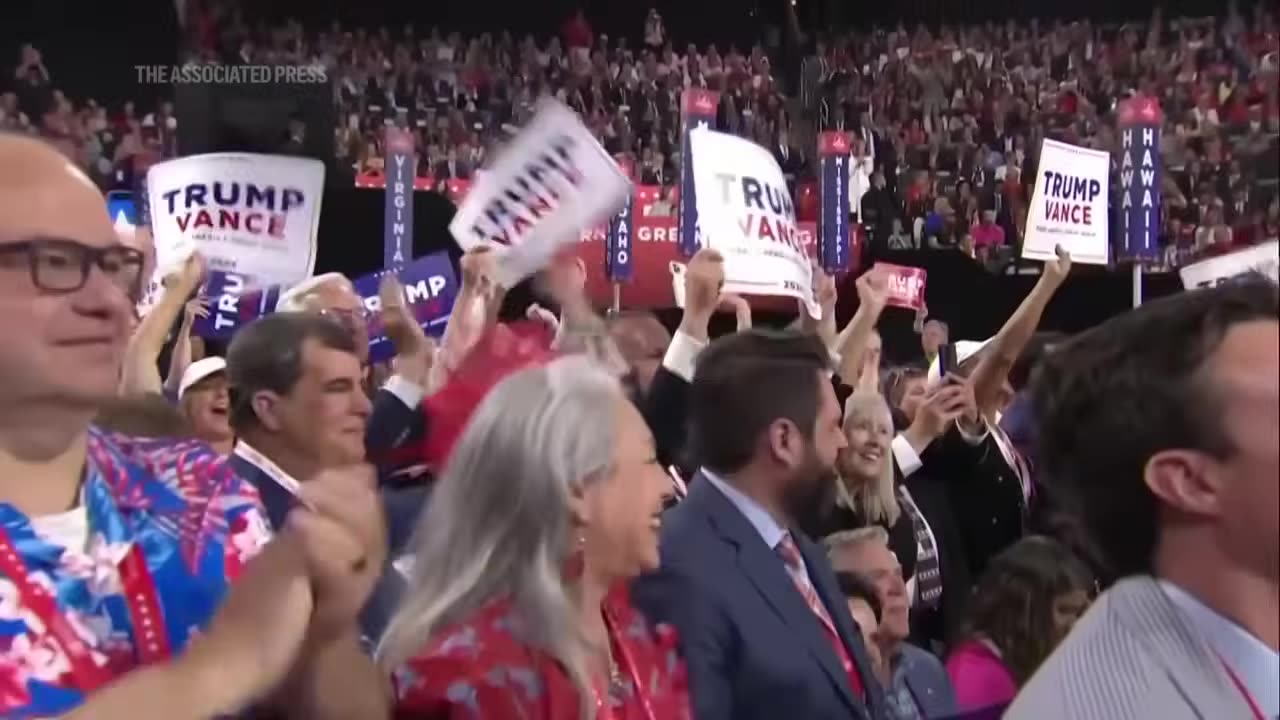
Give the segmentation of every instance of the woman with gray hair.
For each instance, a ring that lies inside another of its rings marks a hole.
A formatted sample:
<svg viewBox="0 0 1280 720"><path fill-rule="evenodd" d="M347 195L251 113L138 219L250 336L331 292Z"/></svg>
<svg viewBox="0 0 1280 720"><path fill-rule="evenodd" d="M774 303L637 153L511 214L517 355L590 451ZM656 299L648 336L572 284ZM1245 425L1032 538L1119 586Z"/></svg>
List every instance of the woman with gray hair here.
<svg viewBox="0 0 1280 720"><path fill-rule="evenodd" d="M834 533L875 525L882 527L889 535L889 544L902 567L904 580L913 577L918 552L915 532L909 515L902 512L898 501L893 457L891 447L894 435L894 427L888 404L878 391L857 390L846 400L842 427L849 445L838 454L836 463L837 477L831 492L832 497L821 513L806 523L805 531L813 537L825 537Z"/></svg>
<svg viewBox="0 0 1280 720"><path fill-rule="evenodd" d="M679 720L690 715L684 676L670 632L652 628L629 603L625 582L659 566L658 537L670 480L655 459L653 440L642 417L624 395L616 377L587 358L574 355L515 372L497 384L480 403L451 451L430 503L417 527L408 589L379 646L379 661L394 673L398 711L408 716L496 720L511 719L611 718L618 720Z"/></svg>

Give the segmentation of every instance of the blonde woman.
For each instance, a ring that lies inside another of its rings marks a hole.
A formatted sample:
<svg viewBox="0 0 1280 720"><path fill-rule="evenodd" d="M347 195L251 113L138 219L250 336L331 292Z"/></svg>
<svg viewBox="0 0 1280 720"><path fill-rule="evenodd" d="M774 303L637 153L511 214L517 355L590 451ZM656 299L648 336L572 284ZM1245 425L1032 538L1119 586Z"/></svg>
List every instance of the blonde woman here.
<svg viewBox="0 0 1280 720"><path fill-rule="evenodd" d="M895 433L888 404L878 392L858 390L849 397L845 405L843 428L849 446L838 455L836 466L837 478L831 491L831 500L822 512L807 523L806 532L813 537L825 537L837 532L875 525L884 528L889 535L889 544L902 567L904 580L913 577L918 551L914 529L909 516L901 510L896 493L896 474L891 445Z"/></svg>

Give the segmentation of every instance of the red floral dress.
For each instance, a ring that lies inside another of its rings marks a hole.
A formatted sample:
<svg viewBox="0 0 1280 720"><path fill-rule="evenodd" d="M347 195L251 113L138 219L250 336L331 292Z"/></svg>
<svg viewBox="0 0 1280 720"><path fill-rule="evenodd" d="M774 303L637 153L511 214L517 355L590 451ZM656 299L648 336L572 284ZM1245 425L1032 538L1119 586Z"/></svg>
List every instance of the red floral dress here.
<svg viewBox="0 0 1280 720"><path fill-rule="evenodd" d="M516 622L510 603L505 601L492 604L472 618L433 638L425 649L395 670L396 718L442 720L579 720L579 695L558 661L524 645L511 630ZM600 720L688 720L690 713L685 671L677 655L675 634L668 626L653 627L630 603L624 586L608 597L604 610L614 658L623 681L606 697L602 687L596 690L597 716Z"/></svg>

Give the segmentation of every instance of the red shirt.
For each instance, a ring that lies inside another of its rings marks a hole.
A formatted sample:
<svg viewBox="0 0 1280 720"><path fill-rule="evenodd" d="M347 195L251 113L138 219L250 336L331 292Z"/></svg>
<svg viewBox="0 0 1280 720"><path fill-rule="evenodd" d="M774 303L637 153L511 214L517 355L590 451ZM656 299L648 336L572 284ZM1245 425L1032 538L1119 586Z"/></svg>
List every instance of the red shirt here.
<svg viewBox="0 0 1280 720"><path fill-rule="evenodd" d="M592 29L584 15L579 14L567 21L562 31L567 47L572 48L578 47L583 48L589 48L592 43L593 34Z"/></svg>
<svg viewBox="0 0 1280 720"><path fill-rule="evenodd" d="M559 663L542 652L525 645L512 630L518 623L509 601L497 601L469 619L431 639L421 652L395 671L396 717L426 717L453 720L578 720L579 698L575 687ZM606 600L604 609L613 655L624 685L596 715L603 720L691 720L685 670L678 657L675 634L663 625L653 629L629 603L625 586L621 586Z"/></svg>

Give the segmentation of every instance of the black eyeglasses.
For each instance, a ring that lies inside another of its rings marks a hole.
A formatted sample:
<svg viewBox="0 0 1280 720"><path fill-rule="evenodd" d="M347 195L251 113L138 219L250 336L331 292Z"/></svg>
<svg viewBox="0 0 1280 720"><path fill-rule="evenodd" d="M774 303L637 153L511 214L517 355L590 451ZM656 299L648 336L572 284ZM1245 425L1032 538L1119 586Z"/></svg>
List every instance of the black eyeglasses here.
<svg viewBox="0 0 1280 720"><path fill-rule="evenodd" d="M0 245L0 267L15 268L17 258L25 256L33 284L42 291L61 294L78 291L86 284L91 268L96 266L114 284L135 300L140 297L144 257L141 251L121 245L94 247L72 240L56 238L40 238L22 242Z"/></svg>

